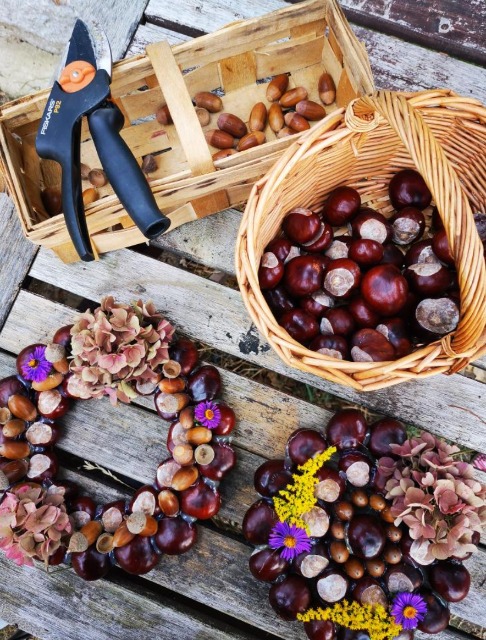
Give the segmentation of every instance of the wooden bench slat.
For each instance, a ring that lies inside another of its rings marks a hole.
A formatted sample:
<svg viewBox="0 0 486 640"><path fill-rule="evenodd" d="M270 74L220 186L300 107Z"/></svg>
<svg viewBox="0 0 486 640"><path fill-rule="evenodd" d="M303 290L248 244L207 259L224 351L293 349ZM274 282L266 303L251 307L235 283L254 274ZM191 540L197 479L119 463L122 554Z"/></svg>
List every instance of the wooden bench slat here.
<svg viewBox="0 0 486 640"><path fill-rule="evenodd" d="M287 367L269 347L251 323L238 292L166 264L127 250L122 250L109 254L100 261L89 266L89 277L83 263L65 265L43 248L37 255L30 273L34 277L92 300L110 294L125 301L142 296L146 299L151 298L159 309L167 310L167 315L184 332L212 346L260 366L268 368L343 398L432 431L477 451L486 451L486 403L481 402L485 388L481 383L463 376L434 376L425 381L409 382L376 392L361 393ZM120 273L124 276L119 283Z"/></svg>

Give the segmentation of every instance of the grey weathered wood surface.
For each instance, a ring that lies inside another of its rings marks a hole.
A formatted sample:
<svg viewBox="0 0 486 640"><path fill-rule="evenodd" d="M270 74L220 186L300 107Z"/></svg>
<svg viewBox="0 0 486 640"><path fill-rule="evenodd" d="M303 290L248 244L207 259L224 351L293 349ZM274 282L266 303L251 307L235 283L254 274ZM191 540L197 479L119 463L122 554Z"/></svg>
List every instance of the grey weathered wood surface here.
<svg viewBox="0 0 486 640"><path fill-rule="evenodd" d="M115 570L108 580L87 584L68 571L50 576L13 566L0 555L0 616L47 640L91 640L149 638L189 638L225 640L275 639L304 640L303 627L278 620L267 603L268 587L252 579L246 567L250 550L240 537L243 513L256 496L252 486L253 471L265 458L282 456L285 440L297 426L323 427L330 412L253 381L242 364L238 373L222 370L225 398L234 406L239 419L234 441L239 465L222 486L224 505L212 523L201 525L199 545L186 556L164 558L156 569L138 581ZM422 384L408 384L371 394L360 394L285 368L254 329L236 290L128 249L106 256L97 264L62 265L49 251L41 250L29 270L35 248L22 241L11 215L4 217L0 195L0 283L9 285L0 289L0 319L8 317L0 334L0 378L13 372L15 355L26 343L48 339L55 328L72 320L73 309L59 303L76 295L96 302L109 292L126 301L134 297L153 298L183 332L220 351L239 358L253 371L262 366L330 393L345 404L354 403L432 431L478 451L486 451L484 384L461 375L432 378ZM464 9L453 0L429 0L411 5L400 0L343 0L358 25L356 31L367 46L378 87L409 90L445 86L486 101L486 70L404 40L419 42L425 33L431 47L445 52L444 37L434 32L433 11L459 17L448 36L451 42L462 32L462 46L481 50L480 34L469 27L475 0ZM114 409L106 402L79 402L63 421L66 432L60 443L60 456L70 469L64 472L100 502L127 495L125 488L113 489L113 482L98 473L98 480L78 469L86 459L137 483L152 481L157 462L164 457L168 425L155 415L151 399L140 399L131 406ZM129 55L142 53L146 44L164 39L176 44L194 35L286 5L282 0L241 0L227 3L217 0L186 0L176 3L151 0L130 44ZM183 227L155 243L166 251L185 256L212 269L232 274L234 243L241 213L231 210ZM486 638L485 596L486 553L483 549L467 563L474 581L467 601L453 605L454 625ZM121 56L136 25L135 14L142 11L146 0L93 3L83 3L101 17L113 43L119 43ZM449 627L437 640L460 640L464 635ZM68 13L80 0L71 0L67 7L48 9ZM38 280L49 285L42 296L35 294ZM19 295L17 291L27 271L34 284L25 281ZM47 27L36 27L41 39ZM115 4L118 11L115 19L110 11ZM67 39L59 29L57 41ZM0 18L9 0L0 6ZM406 34L403 40L389 34Z"/></svg>
<svg viewBox="0 0 486 640"><path fill-rule="evenodd" d="M21 231L20 224L17 213L11 200L6 194L0 192L0 221L4 230L0 235L0 259L1 263L0 276L0 330L3 325L13 302L37 251L37 247L25 239Z"/></svg>

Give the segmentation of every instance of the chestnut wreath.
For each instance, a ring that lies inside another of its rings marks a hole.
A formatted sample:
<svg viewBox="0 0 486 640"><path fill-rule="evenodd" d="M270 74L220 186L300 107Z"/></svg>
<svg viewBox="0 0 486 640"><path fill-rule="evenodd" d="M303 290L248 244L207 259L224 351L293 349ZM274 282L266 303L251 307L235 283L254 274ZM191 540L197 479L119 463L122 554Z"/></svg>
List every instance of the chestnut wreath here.
<svg viewBox="0 0 486 640"><path fill-rule="evenodd" d="M383 419L369 425L361 411L346 408L332 416L325 432L306 428L297 429L288 439L284 458L266 461L255 471L254 484L261 497L246 512L243 523L243 532L247 541L257 547L249 559L249 568L255 578L270 585L269 600L274 611L285 620L302 620L309 640L382 640L398 637L402 640L412 640L416 628L426 633L439 633L447 627L450 615L448 603L463 600L469 591L470 575L462 563L479 541L479 531L474 531L468 553L454 554L443 560L430 560L410 535L411 531L404 521L398 522L392 508L394 504L385 488L388 478L377 461L387 461L396 469L400 464L399 454L395 455L389 445L418 444L408 439L404 424L392 419ZM484 510L484 486L480 492ZM435 439L429 434L421 434L422 438Z"/></svg>
<svg viewBox="0 0 486 640"><path fill-rule="evenodd" d="M24 491L57 497L56 501L68 515L70 524L65 528L60 547L45 560L50 566L70 562L75 572L85 580L100 580L115 563L130 574L145 574L156 566L163 554L176 555L187 552L197 541L196 520L209 519L218 513L221 505L218 483L236 464L236 455L230 444L236 417L232 409L220 400L221 382L218 370L210 365L200 365L196 346L190 339L181 338L171 344L169 354L171 359L165 366L154 395L155 406L160 417L171 422L167 440L169 456L157 466L155 482L140 487L129 501L119 500L98 507L90 496L80 494L76 483L56 479L59 466L53 447L62 431L57 420L67 413L74 398L69 392L69 369L65 367L49 376L58 384L50 389L35 391L22 374L23 357L44 344L26 346L17 358L18 373L0 381L0 412L9 419L0 421L0 515L9 514L5 498ZM207 429L194 414L194 409L207 403L218 416L218 425ZM69 352L71 338L70 325L57 330L52 343L61 345Z"/></svg>

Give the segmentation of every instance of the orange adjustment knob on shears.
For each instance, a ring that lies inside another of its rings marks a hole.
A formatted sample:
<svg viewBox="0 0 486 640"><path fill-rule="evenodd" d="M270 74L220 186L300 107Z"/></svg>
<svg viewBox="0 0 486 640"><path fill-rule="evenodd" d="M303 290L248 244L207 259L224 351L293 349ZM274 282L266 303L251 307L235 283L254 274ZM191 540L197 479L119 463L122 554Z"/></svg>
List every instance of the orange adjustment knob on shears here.
<svg viewBox="0 0 486 640"><path fill-rule="evenodd" d="M81 60L77 61L73 61L64 68L59 79L59 83L65 92L72 93L79 91L90 83L93 79L96 73L96 68L88 62Z"/></svg>

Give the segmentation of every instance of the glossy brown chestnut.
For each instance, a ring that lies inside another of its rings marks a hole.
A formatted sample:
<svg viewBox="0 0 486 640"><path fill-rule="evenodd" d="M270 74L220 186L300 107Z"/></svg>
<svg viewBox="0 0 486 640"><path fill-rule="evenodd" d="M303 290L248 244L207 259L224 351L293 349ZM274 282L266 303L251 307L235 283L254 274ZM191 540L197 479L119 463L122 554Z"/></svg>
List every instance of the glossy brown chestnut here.
<svg viewBox="0 0 486 640"><path fill-rule="evenodd" d="M362 296L356 296L348 304L347 308L353 319L357 328L374 328L379 323L380 319L379 313L366 303Z"/></svg>
<svg viewBox="0 0 486 640"><path fill-rule="evenodd" d="M384 580L387 587L390 593L402 592L404 591L411 592L421 587L423 583L424 579L420 569L409 564L401 563L387 568Z"/></svg>
<svg viewBox="0 0 486 640"><path fill-rule="evenodd" d="M314 317L302 309L293 309L284 313L280 318L279 323L289 334L293 338L298 342L305 343L315 337L319 332L319 325Z"/></svg>
<svg viewBox="0 0 486 640"><path fill-rule="evenodd" d="M421 238L425 229L425 218L421 210L414 207L405 207L392 217L391 221L393 229L393 234L392 238L395 243L399 245L407 245Z"/></svg>
<svg viewBox="0 0 486 640"><path fill-rule="evenodd" d="M153 548L149 537L135 536L132 540L125 545L121 547L116 548L114 552L115 558L120 567L128 573L136 575L144 575L154 568L157 564L160 557Z"/></svg>
<svg viewBox="0 0 486 640"><path fill-rule="evenodd" d="M314 578L319 575L322 571L328 567L329 563L329 554L326 548L321 544L319 543L314 545L310 551L301 553L293 560L293 571L304 578Z"/></svg>
<svg viewBox="0 0 486 640"><path fill-rule="evenodd" d="M29 461L29 469L27 473L27 477L30 481L40 483L44 482L46 480L52 480L57 475L59 467L57 456L51 451L46 450L41 453L34 454Z"/></svg>
<svg viewBox="0 0 486 640"><path fill-rule="evenodd" d="M88 514L90 519L94 519L96 512L96 505L92 498L88 496L77 496L69 501L69 513L80 511L84 512Z"/></svg>
<svg viewBox="0 0 486 640"><path fill-rule="evenodd" d="M199 402L208 400L212 400L220 394L221 388L221 380L219 372L213 365L204 365L191 374L188 379L188 390L195 402Z"/></svg>
<svg viewBox="0 0 486 640"><path fill-rule="evenodd" d="M263 254L258 272L258 278L260 287L262 290L273 289L280 283L284 274L284 265L272 252L267 252Z"/></svg>
<svg viewBox="0 0 486 640"><path fill-rule="evenodd" d="M428 576L431 587L443 598L449 602L458 602L464 599L468 594L471 582L471 576L465 566L461 563L448 560L441 560L429 568Z"/></svg>
<svg viewBox="0 0 486 640"><path fill-rule="evenodd" d="M455 262L450 250L449 244L447 236L445 229L441 229L435 233L432 239L432 248L436 256L443 262L450 266L454 266Z"/></svg>
<svg viewBox="0 0 486 640"><path fill-rule="evenodd" d="M362 267L367 267L379 264L382 260L384 256L384 251L383 244L374 240L368 239L357 239L352 241L349 250L348 257Z"/></svg>
<svg viewBox="0 0 486 640"><path fill-rule="evenodd" d="M436 263L422 263L412 265L405 270L405 275L411 287L418 295L423 297L436 296L443 294L452 284L452 276L448 268L438 262Z"/></svg>
<svg viewBox="0 0 486 640"><path fill-rule="evenodd" d="M74 325L70 324L59 328L55 333L52 339L52 343L59 344L65 347L66 351L70 354L71 348L71 330Z"/></svg>
<svg viewBox="0 0 486 640"><path fill-rule="evenodd" d="M355 585L353 591L353 596L359 603L364 605L368 604L373 606L380 605L386 608L388 605L388 600L383 590L377 580L370 576L363 576Z"/></svg>
<svg viewBox="0 0 486 640"><path fill-rule="evenodd" d="M457 304L450 298L443 297L441 298L427 298L419 302L415 309L412 318L412 326L419 335L421 337L428 340L434 340L443 335L450 333L456 328L460 318L460 313Z"/></svg>
<svg viewBox="0 0 486 640"><path fill-rule="evenodd" d="M325 252L326 256L333 260L341 258L347 258L349 253L349 247L352 241L351 237L345 236L339 236L332 241L329 247Z"/></svg>
<svg viewBox="0 0 486 640"><path fill-rule="evenodd" d="M7 407L8 403L8 399L13 395L27 395L27 390L16 376L10 376L1 380L0 381L0 407Z"/></svg>
<svg viewBox="0 0 486 640"><path fill-rule="evenodd" d="M274 254L281 262L285 263L293 248L295 253L299 249L293 246L291 242L286 238L280 237L276 238L269 243L265 249L265 252L270 252Z"/></svg>
<svg viewBox="0 0 486 640"><path fill-rule="evenodd" d="M370 269L363 277L361 285L361 293L366 303L382 315L389 316L397 314L407 302L408 286L406 279L400 274L400 270L392 265L379 265Z"/></svg>
<svg viewBox="0 0 486 640"><path fill-rule="evenodd" d="M390 222L380 213L370 208L362 208L358 214L349 225L349 231L354 239L366 239L373 240L381 244L390 243L393 232Z"/></svg>
<svg viewBox="0 0 486 640"><path fill-rule="evenodd" d="M338 540L344 540L345 538L345 526L343 522L338 520L335 520L331 525L330 530L333 537Z"/></svg>
<svg viewBox="0 0 486 640"><path fill-rule="evenodd" d="M332 226L342 226L348 223L359 211L361 204L361 199L359 194L354 188L343 186L335 189L330 193L324 205L322 213L323 219Z"/></svg>
<svg viewBox="0 0 486 640"><path fill-rule="evenodd" d="M313 339L309 345L309 349L330 357L342 360L349 360L349 347L346 339L342 336L331 334L326 334L324 335L319 335Z"/></svg>
<svg viewBox="0 0 486 640"><path fill-rule="evenodd" d="M366 569L369 575L375 578L379 578L384 574L386 567L384 561L378 558L374 558L366 561Z"/></svg>
<svg viewBox="0 0 486 640"><path fill-rule="evenodd" d="M256 491L265 497L272 497L277 494L280 490L285 488L291 482L292 476L290 470L286 468L284 459L273 459L265 462L256 469L254 476L254 484Z"/></svg>
<svg viewBox="0 0 486 640"><path fill-rule="evenodd" d="M334 302L331 296L322 291L316 291L314 293L304 297L299 300L299 306L305 311L314 317L319 318L330 309Z"/></svg>
<svg viewBox="0 0 486 640"><path fill-rule="evenodd" d="M265 291L263 293L264 298L277 319L279 319L282 315L282 314L295 308L295 304L294 303L285 289L282 284L274 289Z"/></svg>
<svg viewBox="0 0 486 640"><path fill-rule="evenodd" d="M305 579L294 575L286 577L283 581L272 584L269 593L269 600L272 607L277 614L285 620L295 620L298 613L303 613L309 608L312 599L310 590Z"/></svg>
<svg viewBox="0 0 486 640"><path fill-rule="evenodd" d="M316 454L325 451L328 445L324 436L319 433L314 429L300 428L293 432L288 439L286 448L287 454L294 464L300 465L305 463L308 459L313 457Z"/></svg>
<svg viewBox="0 0 486 640"><path fill-rule="evenodd" d="M383 245L384 251L384 255L382 260L380 264L391 264L395 266L400 269L402 269L404 262L404 255L402 251L396 245L392 243L387 244Z"/></svg>
<svg viewBox="0 0 486 640"><path fill-rule="evenodd" d="M335 503L334 507L334 511L337 517L340 520L347 522L351 521L354 515L354 509L353 505L349 502L345 501L340 501Z"/></svg>
<svg viewBox="0 0 486 640"><path fill-rule="evenodd" d="M327 604L337 602L345 596L349 585L349 580L345 573L335 568L335 564L334 567L325 570L318 580L316 586L318 594L322 601Z"/></svg>
<svg viewBox="0 0 486 640"><path fill-rule="evenodd" d="M348 542L354 554L355 555L366 560L375 558L381 555L385 546L386 541L386 537L384 529L380 521L371 515L358 514L354 516L348 526L347 535Z"/></svg>
<svg viewBox="0 0 486 640"><path fill-rule="evenodd" d="M282 225L283 230L288 238L292 241L298 244L302 244L311 241L317 234L320 228L321 224L319 216L311 210L302 207L298 207L290 211L283 220Z"/></svg>
<svg viewBox="0 0 486 640"><path fill-rule="evenodd" d="M158 502L158 491L151 485L142 485L134 494L129 504L129 509L131 512L140 511L148 515L159 515L161 511Z"/></svg>
<svg viewBox="0 0 486 640"><path fill-rule="evenodd" d="M432 196L423 178L416 170L406 169L395 174L389 184L389 192L390 200L395 209L399 210L409 206L415 207L421 210L425 209L431 202Z"/></svg>
<svg viewBox="0 0 486 640"><path fill-rule="evenodd" d="M405 322L402 318L396 317L394 318L388 318L384 319L375 327L378 332L382 333L387 340L392 344L395 349L397 358L399 358L409 354L412 350L412 342L409 330Z"/></svg>
<svg viewBox="0 0 486 640"><path fill-rule="evenodd" d="M390 446L393 444L400 445L404 443L407 438L407 433L404 424L392 418L384 418L373 423L370 428L370 438L368 447L373 455L378 458L384 456L396 457Z"/></svg>
<svg viewBox="0 0 486 640"><path fill-rule="evenodd" d="M414 264L429 263L438 263L439 261L432 248L432 239L424 239L426 240L421 240L415 243L410 247L405 255L404 263L407 268Z"/></svg>
<svg viewBox="0 0 486 640"><path fill-rule="evenodd" d="M255 545L260 545L267 544L270 533L272 529L278 521L278 518L275 511L270 503L262 499L253 504L248 510L244 517L242 527L243 533L247 541Z"/></svg>
<svg viewBox="0 0 486 640"><path fill-rule="evenodd" d="M392 543L388 542L385 546L383 553L383 557L386 563L390 565L395 565L401 562L402 558L402 553L400 547Z"/></svg>
<svg viewBox="0 0 486 640"><path fill-rule="evenodd" d="M341 541L332 541L329 549L331 558L335 562L339 564L344 564L348 560L349 556L349 551L345 543Z"/></svg>
<svg viewBox="0 0 486 640"><path fill-rule="evenodd" d="M358 362L383 361L387 361L395 359L395 349L387 339L380 333L373 329L364 328L360 330L353 335L351 339L351 356L353 360Z"/></svg>
<svg viewBox="0 0 486 640"><path fill-rule="evenodd" d="M363 487L369 484L372 467L371 461L363 452L354 450L356 451L348 451L342 454L339 460L338 466L341 471L345 472L348 482L355 487Z"/></svg>
<svg viewBox="0 0 486 640"><path fill-rule="evenodd" d="M38 421L32 424L25 433L26 440L33 446L47 447L52 446L56 443L60 435L60 428L55 424L50 424Z"/></svg>
<svg viewBox="0 0 486 640"><path fill-rule="evenodd" d="M364 442L367 430L367 423L364 414L360 411L353 409L344 409L334 414L328 423L326 433L327 439L330 445L336 446L339 450L355 448Z"/></svg>
<svg viewBox="0 0 486 640"><path fill-rule="evenodd" d="M362 508L368 505L368 496L365 490L357 489L352 492L351 496L351 500L354 505Z"/></svg>
<svg viewBox="0 0 486 640"><path fill-rule="evenodd" d="M301 244L302 248L307 252L312 253L319 253L326 250L330 245L332 241L333 237L333 229L329 224L325 223L321 223L320 228L315 236L308 242Z"/></svg>
<svg viewBox="0 0 486 640"><path fill-rule="evenodd" d="M187 376L194 368L198 361L198 354L196 346L191 340L184 338L180 338L177 342L170 347L169 351L171 359L177 361L181 366L181 376Z"/></svg>
<svg viewBox="0 0 486 640"><path fill-rule="evenodd" d="M235 426L236 422L236 417L234 412L232 408L221 402L217 403L221 416L220 421L218 426L212 429L213 434L223 436L229 435L233 430Z"/></svg>
<svg viewBox="0 0 486 640"><path fill-rule="evenodd" d="M265 582L272 582L275 580L287 570L289 566L289 562L283 559L280 554L280 550L267 548L254 551L249 560L249 567L252 574L256 579Z"/></svg>
<svg viewBox="0 0 486 640"><path fill-rule="evenodd" d="M327 466L323 466L317 471L316 475L318 482L315 488L315 496L320 500L331 503L341 498L344 493L346 486L346 482L343 476L336 470Z"/></svg>
<svg viewBox="0 0 486 640"><path fill-rule="evenodd" d="M199 464L198 468L201 475L215 481L219 481L236 465L236 456L234 450L228 444L216 442L212 442L211 446L214 452L214 459L208 464Z"/></svg>
<svg viewBox="0 0 486 640"><path fill-rule="evenodd" d="M435 634L440 632L447 628L450 618L450 612L446 602L443 600L436 594L430 591L424 590L420 592L421 597L424 599L427 606L427 612L423 620L419 623L417 628L424 633Z"/></svg>
<svg viewBox="0 0 486 640"><path fill-rule="evenodd" d="M193 485L187 489L181 492L180 497L181 510L188 515L195 518L203 520L212 518L219 511L221 504L221 498L220 494L217 490L212 488L200 479Z"/></svg>
<svg viewBox="0 0 486 640"><path fill-rule="evenodd" d="M361 272L359 266L353 261L347 258L332 260L327 267L325 273L323 283L323 289L332 296L342 299L350 297L356 290L360 284L361 276Z"/></svg>
<svg viewBox="0 0 486 640"><path fill-rule="evenodd" d="M155 542L160 551L168 555L179 555L187 552L193 547L197 540L197 528L193 523L189 523L180 516L174 517L164 517L159 521L157 533L155 535Z"/></svg>
<svg viewBox="0 0 486 640"><path fill-rule="evenodd" d="M336 308L331 308L324 313L320 323L320 330L322 334L326 334L333 333L342 336L347 336L354 332L356 327L354 319L349 310L343 307L338 307Z"/></svg>
<svg viewBox="0 0 486 640"><path fill-rule="evenodd" d="M55 420L66 414L70 407L70 403L69 399L63 396L57 389L47 391L43 391L38 394L37 401L37 407L41 415L51 420Z"/></svg>
<svg viewBox="0 0 486 640"><path fill-rule="evenodd" d="M353 580L359 580L364 575L365 569L362 562L353 556L350 556L346 562L344 566L344 570L347 575Z"/></svg>
<svg viewBox="0 0 486 640"><path fill-rule="evenodd" d="M91 545L87 550L81 553L73 553L71 556L71 563L76 574L85 580L92 581L102 578L108 573L112 565L108 554L101 554L96 550L95 545Z"/></svg>
<svg viewBox="0 0 486 640"><path fill-rule="evenodd" d="M323 272L323 266L320 260L313 256L309 255L307 256L298 256L292 259L286 264L284 278L284 285L288 293L292 296L303 296L308 295L322 288Z"/></svg>
<svg viewBox="0 0 486 640"><path fill-rule="evenodd" d="M336 636L336 626L331 621L321 620L312 620L304 623L304 629L306 633L309 640L335 640Z"/></svg>

